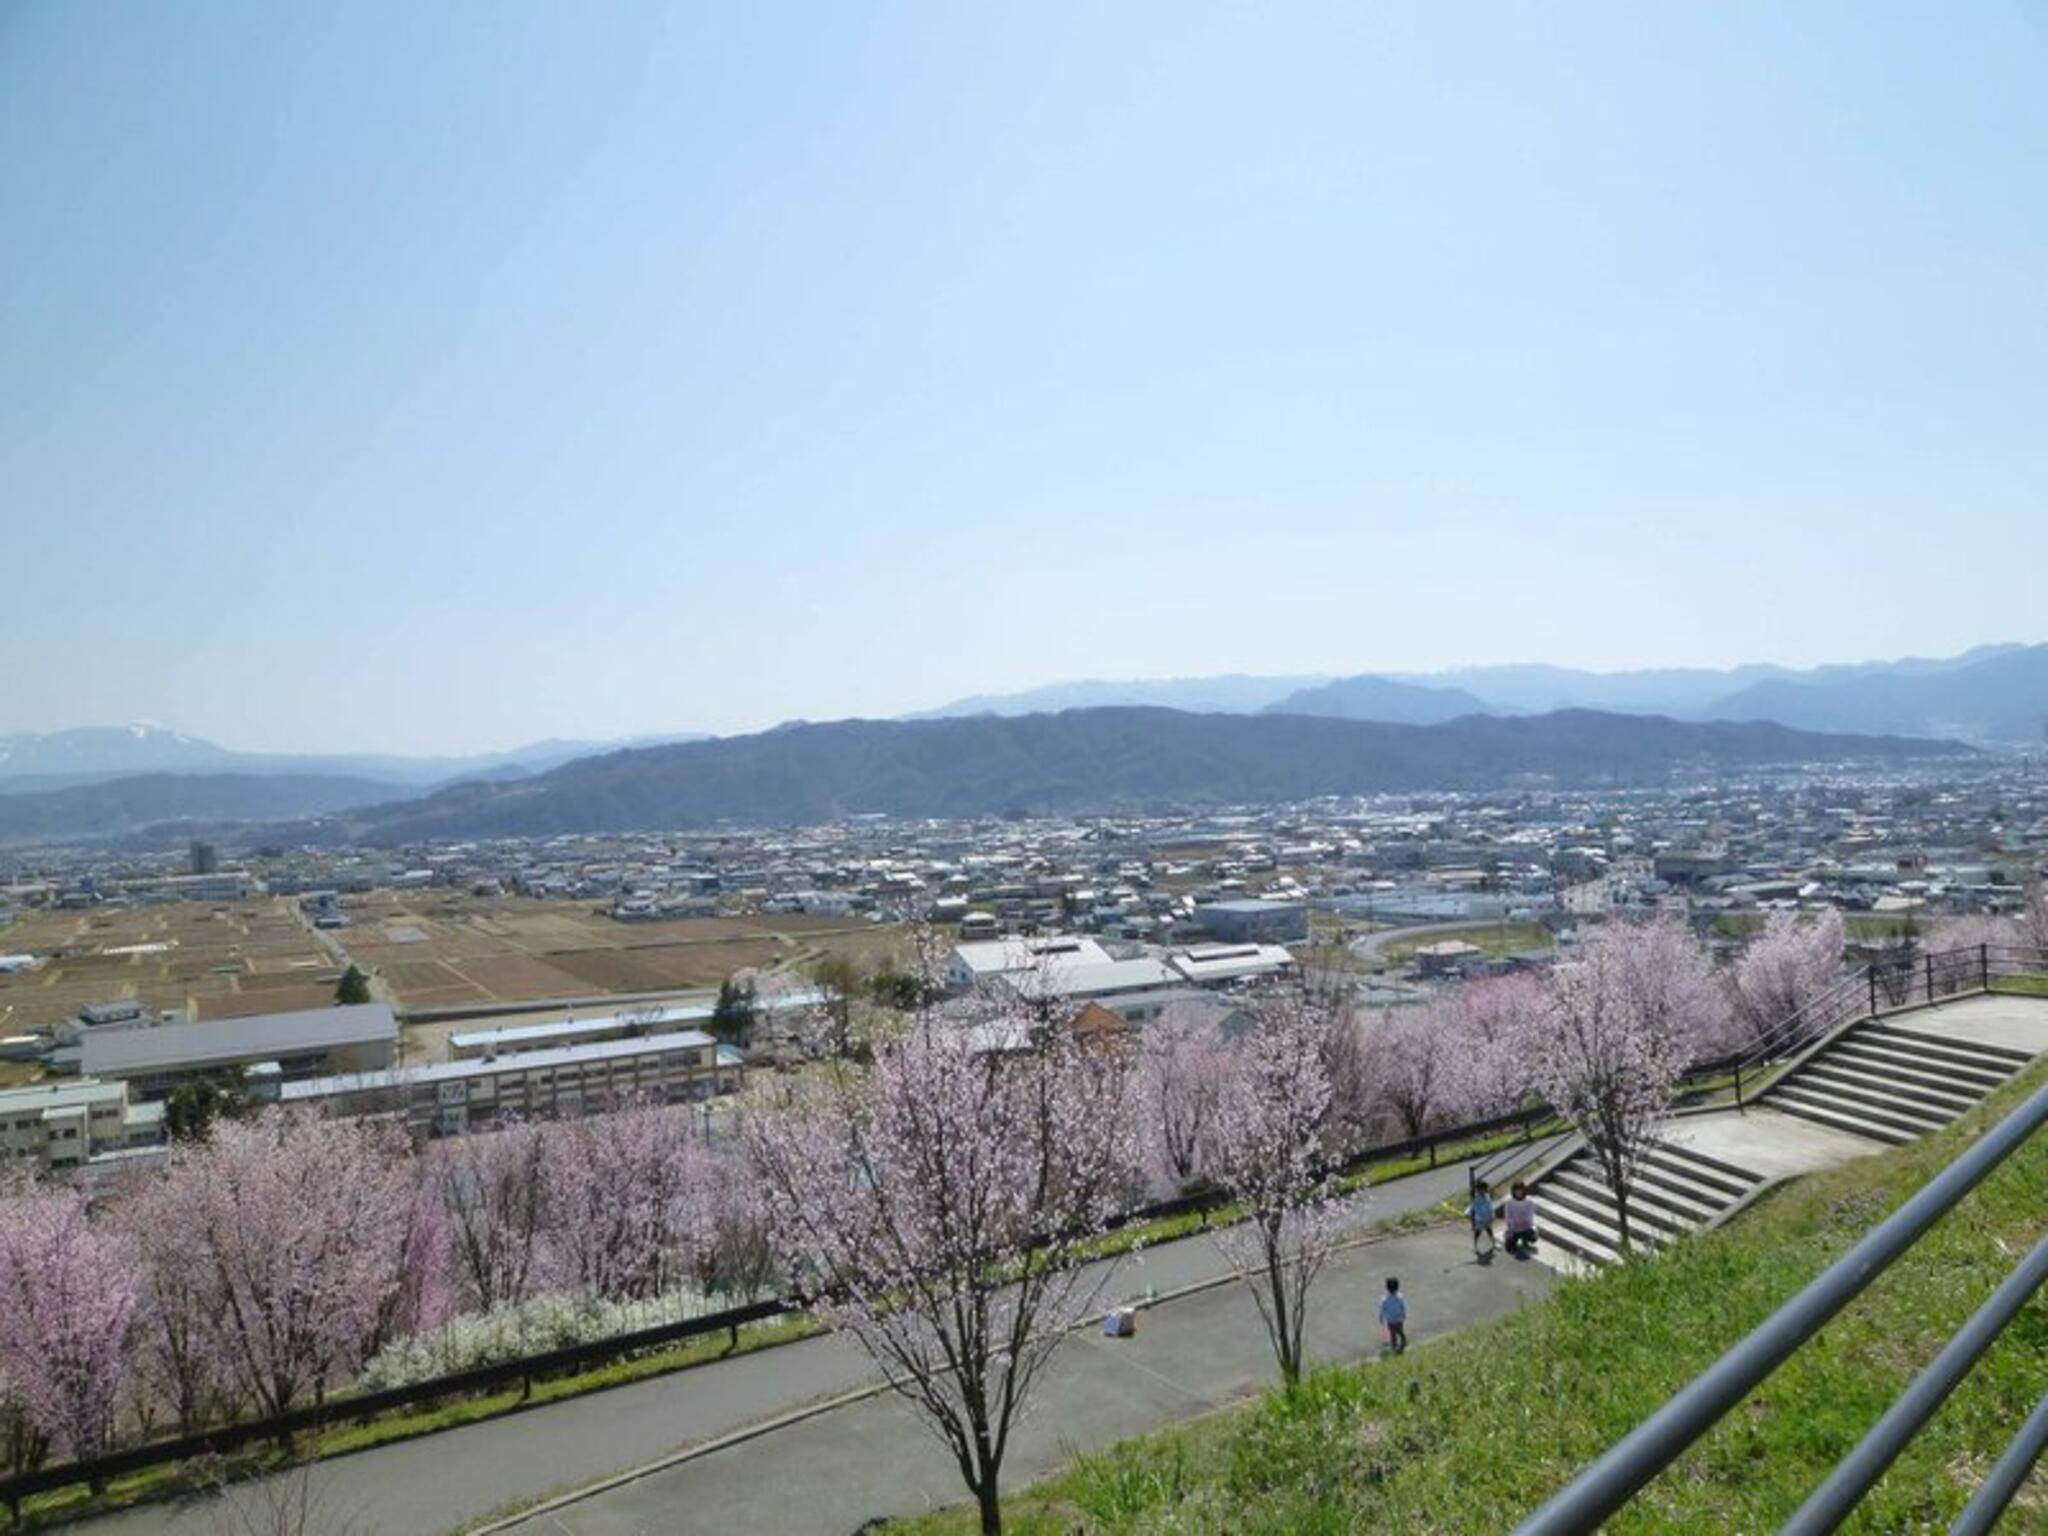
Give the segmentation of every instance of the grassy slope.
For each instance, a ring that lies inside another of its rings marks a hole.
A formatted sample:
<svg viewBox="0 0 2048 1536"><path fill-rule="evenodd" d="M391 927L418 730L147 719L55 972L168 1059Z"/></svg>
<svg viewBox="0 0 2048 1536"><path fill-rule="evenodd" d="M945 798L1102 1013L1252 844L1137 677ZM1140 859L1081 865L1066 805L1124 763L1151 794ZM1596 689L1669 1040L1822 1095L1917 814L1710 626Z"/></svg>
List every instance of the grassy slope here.
<svg viewBox="0 0 2048 1536"><path fill-rule="evenodd" d="M1469 1533L1505 1530L1769 1313L1940 1168L2024 1091L2013 1087L1939 1137L1783 1187L1731 1226L1658 1257L1562 1287L1551 1302L1389 1362L1317 1373L1292 1402L1275 1393L1245 1408L1111 1449L1010 1503L1012 1532ZM2009 1161L1607 1529L1616 1532L1769 1531L1783 1521L2041 1234L2048 1197L2048 1133ZM2048 1386L2048 1304L2038 1298L2009 1329L1844 1529L1891 1532L1945 1524ZM2006 1521L2011 1529L2048 1529L2048 1476L2038 1474ZM927 1536L971 1530L961 1511L900 1527Z"/></svg>

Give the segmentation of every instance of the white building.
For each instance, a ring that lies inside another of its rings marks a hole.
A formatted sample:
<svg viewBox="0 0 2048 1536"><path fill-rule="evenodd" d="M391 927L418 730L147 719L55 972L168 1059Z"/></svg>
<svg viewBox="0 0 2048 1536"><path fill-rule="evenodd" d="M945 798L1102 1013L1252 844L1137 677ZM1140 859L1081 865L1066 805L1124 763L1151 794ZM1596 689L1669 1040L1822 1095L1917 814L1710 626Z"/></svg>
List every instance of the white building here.
<svg viewBox="0 0 2048 1536"><path fill-rule="evenodd" d="M698 1031L681 1030L643 1038L615 1039L495 1057L285 1082L263 1092L283 1104L313 1106L341 1116L393 1116L418 1133L457 1135L508 1118L579 1116L649 1097L674 1103L738 1091L743 1071L742 1053Z"/></svg>
<svg viewBox="0 0 2048 1536"><path fill-rule="evenodd" d="M1195 986L1216 986L1277 976L1292 970L1297 964L1291 952L1282 945L1259 943L1201 945L1171 953L1168 961L1179 978Z"/></svg>
<svg viewBox="0 0 2048 1536"><path fill-rule="evenodd" d="M162 1142L162 1104L130 1104L124 1083L83 1079L0 1090L0 1169L31 1167L58 1173L80 1169L97 1159Z"/></svg>
<svg viewBox="0 0 2048 1536"><path fill-rule="evenodd" d="M1064 935L1040 938L1009 937L957 944L948 959L946 977L949 984L958 987L974 986L1028 971L1072 970L1114 963L1113 958L1094 938Z"/></svg>

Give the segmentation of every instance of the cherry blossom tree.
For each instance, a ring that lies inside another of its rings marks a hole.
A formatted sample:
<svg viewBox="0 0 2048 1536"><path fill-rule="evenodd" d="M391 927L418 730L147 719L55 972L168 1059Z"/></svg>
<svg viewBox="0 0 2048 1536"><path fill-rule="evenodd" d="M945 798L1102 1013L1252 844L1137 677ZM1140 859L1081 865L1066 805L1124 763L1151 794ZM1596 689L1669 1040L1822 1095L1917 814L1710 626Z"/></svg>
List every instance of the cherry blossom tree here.
<svg viewBox="0 0 2048 1536"><path fill-rule="evenodd" d="M834 1068L799 1085L782 1112L748 1114L744 1132L776 1249L794 1284L859 1341L954 1457L989 1536L1002 1530L998 1483L1013 1427L1059 1343L1097 1300L1112 1266L1083 1264L1081 1246L1107 1226L1137 1158L1126 1102L1127 1053L1054 1029L1037 1033L1029 1050L977 1052L974 1042L1006 1033L954 1028L926 1007L900 1036L878 1043L871 1071ZM983 1018L1031 1034L1028 1004L991 999Z"/></svg>
<svg viewBox="0 0 2048 1536"><path fill-rule="evenodd" d="M652 1102L553 1126L549 1132L546 1197L554 1213L549 1229L555 1279L608 1301L657 1297L690 1275L702 1231L705 1152L691 1132L689 1113Z"/></svg>
<svg viewBox="0 0 2048 1536"><path fill-rule="evenodd" d="M1214 1025L1204 1016L1177 1007L1168 1009L1146 1028L1140 1040L1135 1100L1142 1122L1143 1145L1151 1171L1181 1190L1201 1182L1206 1174L1207 1146L1231 1052Z"/></svg>
<svg viewBox="0 0 2048 1536"><path fill-rule="evenodd" d="M1451 1033L1455 1043L1449 1059L1445 1096L1448 1112L1462 1119L1487 1120L1514 1113L1527 1102L1532 1089L1531 1043L1534 1029L1549 1006L1543 981L1528 973L1466 982L1449 995Z"/></svg>
<svg viewBox="0 0 2048 1536"><path fill-rule="evenodd" d="M1995 948L2018 945L2025 942L2020 924L2010 917L1983 913L1973 913L1943 920L1936 924L1928 948L1936 952L1987 947Z"/></svg>
<svg viewBox="0 0 2048 1536"><path fill-rule="evenodd" d="M760 1194L751 1179L744 1158L736 1153L723 1153L707 1157L699 1224L698 1277L708 1293L724 1293L732 1305L746 1305L769 1295L781 1279L781 1266ZM738 1324L729 1327L731 1345L738 1347Z"/></svg>
<svg viewBox="0 0 2048 1536"><path fill-rule="evenodd" d="M1348 992L1310 985L1293 998L1289 1005L1306 1009L1315 1020L1320 1040L1319 1058L1331 1095L1322 1130L1325 1155L1339 1162L1381 1139L1389 1107L1381 1087L1388 1060L1375 1029L1376 1021L1351 1002Z"/></svg>
<svg viewBox="0 0 2048 1536"><path fill-rule="evenodd" d="M1648 1029L1671 1042L1684 1054L1684 1064L1733 1049L1739 1040L1729 996L1708 952L1679 915L1662 915L1640 924L1608 925L1597 937L1616 946L1614 957L1627 972L1630 994Z"/></svg>
<svg viewBox="0 0 2048 1536"><path fill-rule="evenodd" d="M119 1235L90 1223L83 1199L73 1190L12 1195L0 1203L0 1372L38 1432L82 1460L96 1457L108 1448L128 1367L128 1341L141 1293L133 1257Z"/></svg>
<svg viewBox="0 0 2048 1536"><path fill-rule="evenodd" d="M549 1176L550 1138L545 1127L519 1121L496 1130L469 1134L440 1144L427 1155L427 1177L446 1211L450 1258L458 1289L467 1306L486 1312L525 1301L542 1279L552 1211Z"/></svg>
<svg viewBox="0 0 2048 1536"><path fill-rule="evenodd" d="M1419 1137L1440 1118L1452 1100L1459 1014L1449 997L1440 997L1425 1005L1387 1010L1374 1022L1372 1040L1377 1063L1379 1098L1393 1114L1405 1138Z"/></svg>
<svg viewBox="0 0 2048 1536"><path fill-rule="evenodd" d="M2025 888L2025 899L2017 919L2023 935L2022 943L2036 949L2048 950L2048 884L2037 874L2029 876Z"/></svg>
<svg viewBox="0 0 2048 1536"><path fill-rule="evenodd" d="M1687 1027L1703 1022L1672 1002L1671 989L1655 972L1655 964L1674 949L1663 925L1614 923L1595 932L1554 972L1548 1008L1533 1031L1532 1056L1537 1086L1551 1106L1585 1138L1615 1199L1620 1246L1625 1253L1632 1246L1628 1204L1637 1173L1669 1111L1672 1091L1697 1043Z"/></svg>
<svg viewBox="0 0 2048 1536"><path fill-rule="evenodd" d="M126 1236L136 1259L141 1298L134 1330L134 1365L151 1398L150 1407L168 1407L180 1434L190 1434L215 1417L232 1417L241 1402L234 1380L215 1350L211 1324L213 1276L193 1259L189 1238L180 1226L188 1201L182 1183L149 1170L129 1180L109 1209L109 1217Z"/></svg>
<svg viewBox="0 0 2048 1536"><path fill-rule="evenodd" d="M1736 960L1733 974L1738 1013L1751 1038L1759 1039L1781 1026L1831 986L1841 971L1844 931L1841 914L1832 908L1804 923L1791 911L1774 911Z"/></svg>
<svg viewBox="0 0 2048 1536"><path fill-rule="evenodd" d="M361 1350L367 1360L387 1343L436 1329L458 1311L457 1297L450 1276L451 1237L448 1216L438 1191L426 1180L418 1177L416 1161L408 1174L411 1195L404 1209L393 1214L399 1223L395 1280L375 1312L372 1329Z"/></svg>
<svg viewBox="0 0 2048 1536"><path fill-rule="evenodd" d="M2024 887L2024 893L2018 910L2008 915L1972 914L1944 921L1937 926L1931 947L1938 950L1989 946L1994 947L2048 949L2048 886L2038 877L2030 876Z"/></svg>
<svg viewBox="0 0 2048 1536"><path fill-rule="evenodd" d="M1267 1330L1285 1382L1290 1388L1300 1379L1310 1292L1351 1212L1330 1177L1326 1137L1334 1094L1327 1062L1332 1023L1328 1010L1302 994L1282 993L1260 1000L1252 1029L1238 1043L1220 1100L1213 1143L1213 1176L1244 1212L1239 1224L1215 1232L1218 1248L1248 1286Z"/></svg>
<svg viewBox="0 0 2048 1536"><path fill-rule="evenodd" d="M282 1414L360 1363L404 1280L405 1248L418 1188L403 1135L387 1127L274 1110L252 1121L218 1123L206 1143L173 1154L160 1211L183 1243L153 1256L153 1263L187 1263L197 1277L198 1335L205 1339L216 1366L266 1415Z"/></svg>

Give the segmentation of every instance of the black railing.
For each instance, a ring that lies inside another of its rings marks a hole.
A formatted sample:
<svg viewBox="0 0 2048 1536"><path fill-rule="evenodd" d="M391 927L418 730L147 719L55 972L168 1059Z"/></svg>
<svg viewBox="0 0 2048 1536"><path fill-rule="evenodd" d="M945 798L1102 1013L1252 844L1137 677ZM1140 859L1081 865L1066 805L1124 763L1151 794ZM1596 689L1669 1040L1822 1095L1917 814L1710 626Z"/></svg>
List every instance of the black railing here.
<svg viewBox="0 0 2048 1536"><path fill-rule="evenodd" d="M151 1441L87 1460L60 1462L20 1472L0 1482L0 1494L18 1523L22 1501L32 1495L78 1484L102 1484L108 1479L162 1465L225 1455L262 1441L285 1443L300 1434L368 1420L397 1409L472 1395L519 1384L526 1395L539 1380L785 1315L794 1308L778 1298L456 1372L406 1385L348 1395L265 1417L233 1421L177 1438Z"/></svg>
<svg viewBox="0 0 2048 1536"><path fill-rule="evenodd" d="M2048 976L2048 950L2019 945L1980 945L1880 958L1844 976L1830 988L1757 1037L1733 1061L1735 1103L1738 1108L1787 1061L1808 1051L1846 1026L1899 1009L1935 1003L1966 994L1997 990L1998 982Z"/></svg>
<svg viewBox="0 0 2048 1536"><path fill-rule="evenodd" d="M2048 1120L2048 1085L2043 1085L1760 1326L1593 1463L1517 1529L1517 1536L1585 1536L1621 1510L1636 1493L1687 1450L1860 1293ZM1784 1530L1808 1535L1835 1529L2048 1274L2048 1242L2036 1248L1824 1483ZM2048 1437L2048 1403L2029 1420L1952 1530L1987 1531L2016 1492Z"/></svg>
<svg viewBox="0 0 2048 1536"><path fill-rule="evenodd" d="M100 1485L111 1478L203 1457L219 1457L262 1442L283 1443L300 1434L346 1424L364 1423L392 1411L480 1394L518 1384L528 1396L535 1381L615 1362L665 1347L808 1310L802 1297L770 1300L430 1378L412 1384L342 1396L277 1415L231 1421L184 1436L154 1440L87 1460L54 1462L0 1479L0 1497L18 1522L23 1499L73 1485ZM1365 1148L1329 1168L1334 1176L1354 1174L1381 1163L1422 1154L1515 1129L1527 1136L1552 1116L1546 1108L1533 1106L1502 1117L1444 1128L1411 1139ZM1132 1208L1110 1222L1111 1230L1222 1208L1230 1203L1226 1193L1213 1189Z"/></svg>

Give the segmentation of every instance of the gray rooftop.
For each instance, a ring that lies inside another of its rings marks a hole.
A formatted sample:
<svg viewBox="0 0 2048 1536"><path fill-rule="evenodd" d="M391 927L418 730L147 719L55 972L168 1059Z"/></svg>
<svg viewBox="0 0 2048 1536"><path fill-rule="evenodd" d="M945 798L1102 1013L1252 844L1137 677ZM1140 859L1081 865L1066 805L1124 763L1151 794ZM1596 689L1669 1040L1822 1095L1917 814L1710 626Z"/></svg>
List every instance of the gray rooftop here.
<svg viewBox="0 0 2048 1536"><path fill-rule="evenodd" d="M389 1005L373 1003L135 1028L103 1027L81 1037L81 1069L86 1075L124 1077L155 1071L232 1064L396 1040L398 1027Z"/></svg>

